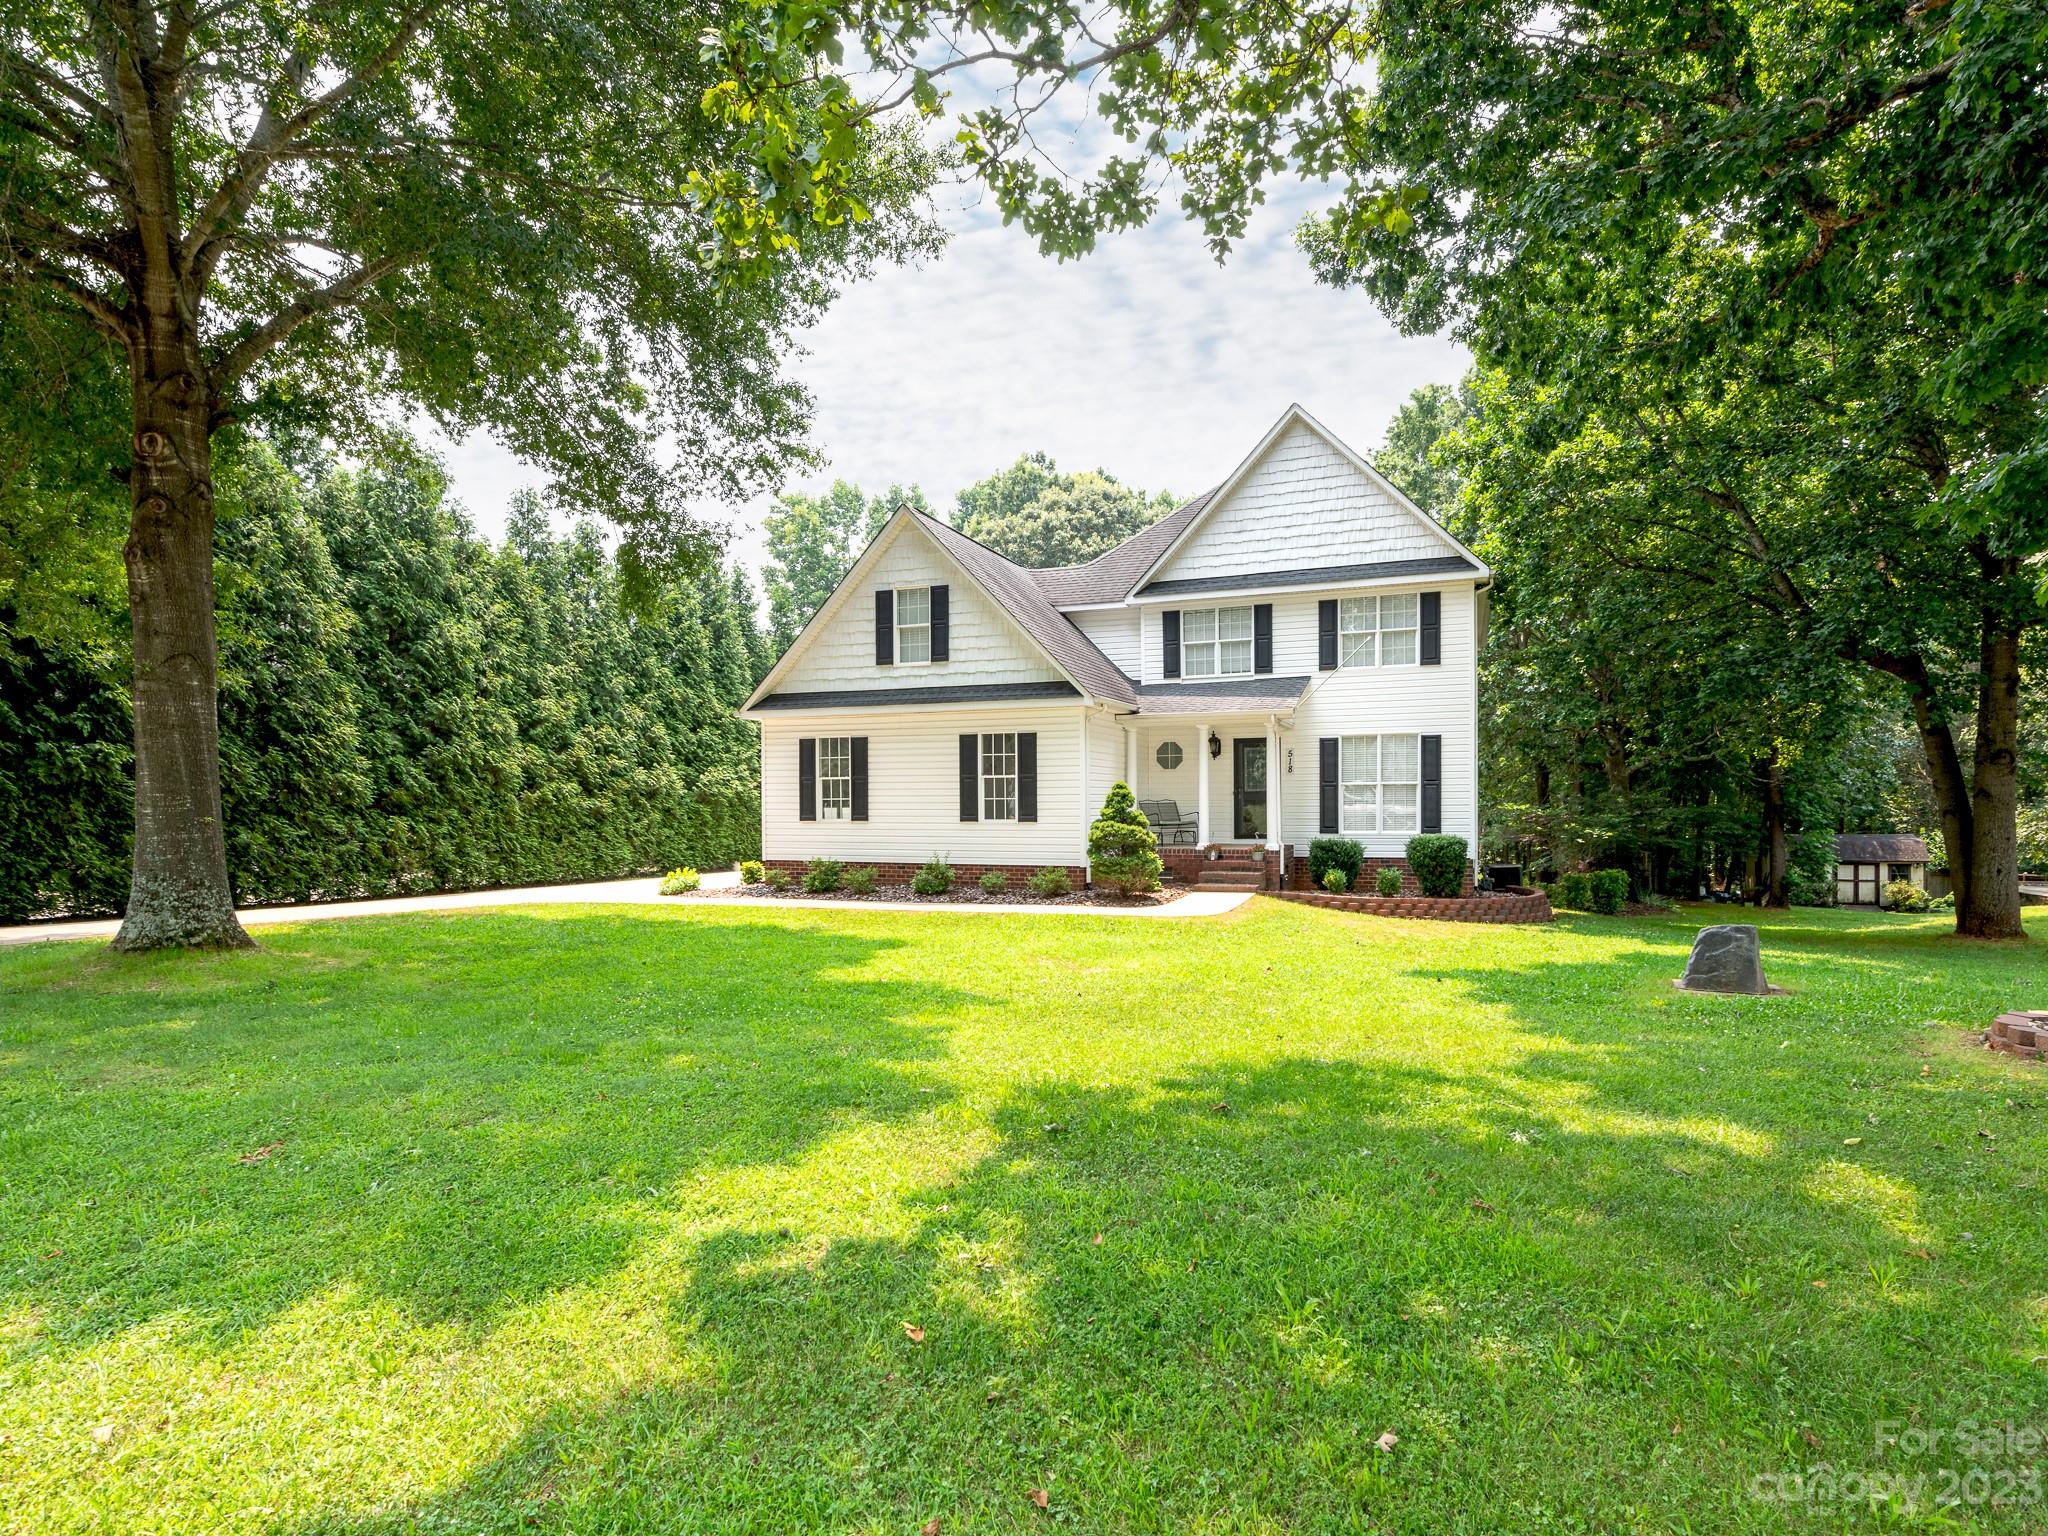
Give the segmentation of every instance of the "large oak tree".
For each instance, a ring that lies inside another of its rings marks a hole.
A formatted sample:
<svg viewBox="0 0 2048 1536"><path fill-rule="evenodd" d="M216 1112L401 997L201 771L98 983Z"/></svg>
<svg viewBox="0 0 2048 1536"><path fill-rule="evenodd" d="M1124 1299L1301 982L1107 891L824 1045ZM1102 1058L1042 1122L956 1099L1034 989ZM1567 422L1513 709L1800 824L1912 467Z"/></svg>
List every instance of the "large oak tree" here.
<svg viewBox="0 0 2048 1536"><path fill-rule="evenodd" d="M221 829L213 585L213 436L231 422L289 421L349 436L378 430L394 405L423 411L456 432L486 425L520 455L550 467L560 502L619 522L629 564L702 553L689 497L745 495L800 456L807 401L779 370L792 333L869 261L927 247L932 234L913 209L930 167L906 139L858 121L828 88L798 88L783 99L787 137L763 139L732 101L705 100L716 74L699 41L729 19L715 9L626 0L478 5L445 0L101 0L40 4L0 2L0 305L6 305L9 370L88 389L125 374L129 440L112 469L126 484L130 511L123 550L133 642L136 853L121 946L247 943L233 915ZM2 411L11 468L49 441L49 408L27 423Z"/></svg>

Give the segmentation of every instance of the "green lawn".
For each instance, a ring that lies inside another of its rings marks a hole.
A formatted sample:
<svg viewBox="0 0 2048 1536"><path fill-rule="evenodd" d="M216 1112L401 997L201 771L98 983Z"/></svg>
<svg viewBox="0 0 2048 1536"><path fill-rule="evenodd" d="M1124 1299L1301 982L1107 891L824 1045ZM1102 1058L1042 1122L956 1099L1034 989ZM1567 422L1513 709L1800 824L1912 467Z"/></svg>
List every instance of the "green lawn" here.
<svg viewBox="0 0 2048 1536"><path fill-rule="evenodd" d="M1764 920L1775 999L1696 999L1669 988L1702 910L1663 920L1575 919L1535 931L1388 922L1259 901L1223 920L560 907L264 929L255 955L125 958L77 944L0 951L0 1528L10 1532L837 1531L1318 1532L2043 1529L2042 1450L1993 1430L2048 1431L2048 1070L1978 1050L1974 1033L2002 1006L2048 1006L2047 910L2027 947L1958 944L1937 920L1805 912ZM1840 1501L1874 1479L1919 1490L1878 1506ZM1783 1476L1826 1464L1838 1479L1802 1495Z"/></svg>

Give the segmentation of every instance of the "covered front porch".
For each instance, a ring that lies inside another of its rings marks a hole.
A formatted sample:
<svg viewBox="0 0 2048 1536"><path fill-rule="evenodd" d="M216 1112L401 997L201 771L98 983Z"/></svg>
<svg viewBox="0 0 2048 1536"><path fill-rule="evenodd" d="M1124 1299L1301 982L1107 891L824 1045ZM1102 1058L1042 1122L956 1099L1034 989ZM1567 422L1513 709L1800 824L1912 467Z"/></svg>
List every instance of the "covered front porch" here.
<svg viewBox="0 0 2048 1536"><path fill-rule="evenodd" d="M1147 689L1139 714L1124 716L1124 777L1159 836L1161 857L1180 879L1224 872L1204 866L1225 865L1240 873L1271 874L1267 882L1277 887L1286 837L1283 798L1291 717L1302 680L1284 678L1270 696L1245 697L1238 689L1227 695L1195 685Z"/></svg>

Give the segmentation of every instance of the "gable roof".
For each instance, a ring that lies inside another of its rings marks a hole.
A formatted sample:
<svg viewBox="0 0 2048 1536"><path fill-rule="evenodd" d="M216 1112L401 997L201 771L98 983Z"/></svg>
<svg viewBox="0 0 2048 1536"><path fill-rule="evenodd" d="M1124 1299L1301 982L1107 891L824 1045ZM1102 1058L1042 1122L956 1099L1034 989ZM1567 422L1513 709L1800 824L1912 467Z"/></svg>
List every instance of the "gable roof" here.
<svg viewBox="0 0 2048 1536"><path fill-rule="evenodd" d="M1924 863L1929 861L1929 850L1925 840L1916 835L1863 833L1859 834L1838 834L1835 839L1835 857L1837 863Z"/></svg>
<svg viewBox="0 0 2048 1536"><path fill-rule="evenodd" d="M1206 509L1217 488L1211 488L1095 559L1083 564L1033 570L1027 572L1041 593L1057 607L1077 607L1098 604L1120 604L1131 594L1139 579L1164 549L1176 540L1183 529Z"/></svg>
<svg viewBox="0 0 2048 1536"><path fill-rule="evenodd" d="M1082 690L1099 698L1134 704L1137 696L1135 686L1043 593L1029 572L945 523L912 509L910 513L927 534L979 583Z"/></svg>
<svg viewBox="0 0 2048 1536"><path fill-rule="evenodd" d="M1209 513L1226 502L1289 427L1299 424L1322 439L1374 485L1385 492L1397 506L1456 551L1478 577L1487 578L1493 574L1476 555L1390 481L1298 404L1291 404L1228 478L1204 497L1194 511L1132 581L1131 589L1142 588L1189 540Z"/></svg>
<svg viewBox="0 0 2048 1536"><path fill-rule="evenodd" d="M809 638L835 617L882 552L906 526L918 528L962 578L979 587L1067 679L1077 692L1120 703L1136 703L1136 686L1039 592L1028 572L938 520L902 504L856 560L742 706L742 712L768 706L774 690L808 646Z"/></svg>

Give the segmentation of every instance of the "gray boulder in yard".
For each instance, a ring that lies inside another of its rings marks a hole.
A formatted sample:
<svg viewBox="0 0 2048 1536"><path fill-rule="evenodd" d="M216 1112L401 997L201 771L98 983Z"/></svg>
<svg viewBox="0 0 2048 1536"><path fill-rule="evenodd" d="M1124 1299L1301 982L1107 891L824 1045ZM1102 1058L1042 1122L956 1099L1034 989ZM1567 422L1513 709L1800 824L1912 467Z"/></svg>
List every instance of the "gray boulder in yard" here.
<svg viewBox="0 0 2048 1536"><path fill-rule="evenodd" d="M1727 924L1704 927L1697 935L1680 984L1682 989L1707 992L1763 995L1769 992L1762 970L1759 931L1754 925Z"/></svg>

